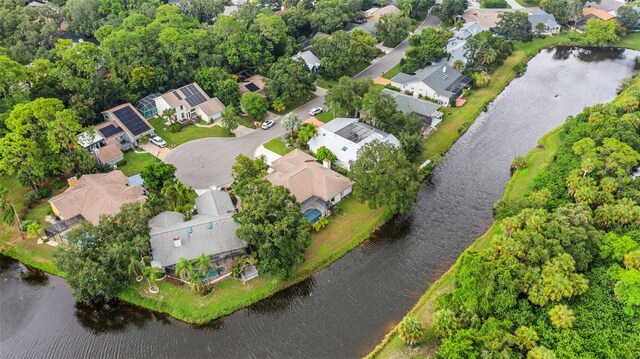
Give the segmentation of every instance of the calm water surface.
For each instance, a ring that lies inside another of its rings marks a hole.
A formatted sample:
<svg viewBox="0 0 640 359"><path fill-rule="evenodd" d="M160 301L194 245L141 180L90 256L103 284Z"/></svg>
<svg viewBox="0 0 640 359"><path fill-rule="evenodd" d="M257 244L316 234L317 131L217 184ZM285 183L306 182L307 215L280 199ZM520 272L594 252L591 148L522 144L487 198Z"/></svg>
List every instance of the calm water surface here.
<svg viewBox="0 0 640 359"><path fill-rule="evenodd" d="M64 280L30 270L12 260L0 257L0 358L348 358L361 356L369 352L398 320L407 312L429 285L450 267L462 250L489 227L492 221L492 204L500 197L509 178L509 167L511 160L535 147L537 139L563 122L567 116L578 113L584 106L611 101L620 80L632 74L637 52L575 50L563 48L545 51L533 58L524 76L513 81L447 154L444 162L435 172L434 185L422 188L412 214L388 223L369 241L310 279L254 306L201 327L191 326L166 316L119 303L101 307L76 305Z"/></svg>

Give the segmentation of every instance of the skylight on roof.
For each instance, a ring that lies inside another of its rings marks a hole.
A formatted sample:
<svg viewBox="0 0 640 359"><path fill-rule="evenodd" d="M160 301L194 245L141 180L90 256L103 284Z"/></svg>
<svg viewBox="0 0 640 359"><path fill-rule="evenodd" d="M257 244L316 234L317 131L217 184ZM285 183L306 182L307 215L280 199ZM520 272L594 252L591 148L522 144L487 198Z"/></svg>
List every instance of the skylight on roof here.
<svg viewBox="0 0 640 359"><path fill-rule="evenodd" d="M341 147L343 148L340 150L345 151L349 148L347 146L343 146L345 147Z"/></svg>

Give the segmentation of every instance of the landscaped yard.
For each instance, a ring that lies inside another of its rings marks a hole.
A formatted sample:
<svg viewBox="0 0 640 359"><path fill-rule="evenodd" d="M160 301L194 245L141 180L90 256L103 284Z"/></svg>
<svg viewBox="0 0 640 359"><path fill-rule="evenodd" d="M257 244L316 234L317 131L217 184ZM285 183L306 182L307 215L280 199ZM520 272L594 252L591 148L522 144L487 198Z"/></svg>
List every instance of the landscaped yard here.
<svg viewBox="0 0 640 359"><path fill-rule="evenodd" d="M382 75L382 77L389 80L401 72L401 66L399 62L398 64L393 67Z"/></svg>
<svg viewBox="0 0 640 359"><path fill-rule="evenodd" d="M292 151L293 151L294 147L286 147L286 143L284 142L279 138L274 138L264 144L264 147L269 150L282 156L283 156Z"/></svg>
<svg viewBox="0 0 640 359"><path fill-rule="evenodd" d="M274 113L281 115L290 112L307 103L318 97L313 93L308 96L307 96L290 101L287 105L284 111L280 112L274 111Z"/></svg>
<svg viewBox="0 0 640 359"><path fill-rule="evenodd" d="M196 139L214 137L233 137L233 134L229 134L225 129L217 125L210 127L201 127L194 125L183 127L181 131L176 133L170 132L167 126L165 126L165 120L158 117L148 120L154 128L156 134L165 140L170 147L180 146L179 145Z"/></svg>
<svg viewBox="0 0 640 359"><path fill-rule="evenodd" d="M140 173L143 168L152 163L159 161L156 157L149 153L140 153L132 151L125 153L124 159L127 161L127 165L117 168L120 170L127 176L131 176Z"/></svg>

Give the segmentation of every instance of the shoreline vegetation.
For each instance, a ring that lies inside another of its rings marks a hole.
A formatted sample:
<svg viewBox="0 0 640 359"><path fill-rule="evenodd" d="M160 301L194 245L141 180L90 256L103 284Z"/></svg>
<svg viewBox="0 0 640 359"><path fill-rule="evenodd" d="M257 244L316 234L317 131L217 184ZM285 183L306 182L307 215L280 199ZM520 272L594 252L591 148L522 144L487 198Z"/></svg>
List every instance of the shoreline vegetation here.
<svg viewBox="0 0 640 359"><path fill-rule="evenodd" d="M211 294L200 298L184 286L180 287L164 282L159 282L160 294L150 294L145 286L133 283L120 293L119 298L125 301L144 308L169 314L177 319L194 324L202 324L242 309L306 279L343 256L367 240L383 224L391 218L383 209L370 210L366 204L359 203L352 197L344 201L342 214L330 217L331 224L320 232L312 234L312 243L305 255L305 262L296 268L295 273L288 279L282 280L266 275L245 284L235 281L225 281L219 284ZM425 142L425 147L418 164L436 154L443 155L466 131L476 118L503 90L517 75L515 68L530 59L544 48L571 44L567 34L535 40L529 43L516 43L514 52L491 76L491 83L486 87L474 90L464 107L446 109L444 120ZM36 244L34 239L22 240L13 228L2 226L0 230L0 252L31 266L64 278L65 274L53 264L53 247ZM619 45L636 49L640 48L640 35L629 35ZM448 283L444 276L432 285L428 293L436 291ZM394 334L395 328L370 356L378 354ZM498 228L494 225L482 238L488 237ZM541 158L549 157L549 149L542 151ZM521 175L518 170L515 176L533 178L533 174Z"/></svg>
<svg viewBox="0 0 640 359"><path fill-rule="evenodd" d="M433 356L438 348L438 342L435 334L431 328L431 320L436 299L439 295L453 290L454 282L454 275L463 255L471 251L482 251L492 246L492 238L501 231L500 226L501 220L494 220L491 226L484 234L473 241L458 257L451 267L434 282L430 284L426 291L412 308L364 359L375 359L405 357L420 357L425 354L429 357ZM561 142L560 133L565 124L562 124L545 135L538 142L539 146L528 152L523 158L528 167L515 171L507 184L501 200L506 201L522 199L533 190L534 180L553 158ZM422 321L425 325L426 330L423 343L418 349L405 346L399 337L398 328L402 320L410 317L415 317ZM525 44L520 43L516 45L514 53L494 74L500 72L518 53L526 55L527 62L541 50L555 46L571 46L571 44L549 42L536 48L535 43L539 40L535 40L531 43ZM640 50L640 35L636 34L624 37L616 47L621 47L634 50ZM615 98L611 103L619 103L624 96L624 92ZM640 86L640 75L636 75L632 83Z"/></svg>

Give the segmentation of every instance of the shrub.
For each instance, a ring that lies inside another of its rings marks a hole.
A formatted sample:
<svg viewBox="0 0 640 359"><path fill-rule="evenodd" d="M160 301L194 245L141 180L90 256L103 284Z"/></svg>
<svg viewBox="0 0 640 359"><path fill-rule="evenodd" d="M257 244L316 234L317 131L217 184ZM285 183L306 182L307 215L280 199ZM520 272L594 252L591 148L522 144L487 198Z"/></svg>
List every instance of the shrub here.
<svg viewBox="0 0 640 359"><path fill-rule="evenodd" d="M52 192L50 189L45 187L38 190L38 195L42 198L47 198L51 196Z"/></svg>
<svg viewBox="0 0 640 359"><path fill-rule="evenodd" d="M514 158L511 164L511 170L514 171L523 169L527 167L527 164L525 158L521 156L518 156Z"/></svg>
<svg viewBox="0 0 640 359"><path fill-rule="evenodd" d="M149 142L150 140L149 136L145 135L146 136L142 136L138 139L138 143L140 144L144 144Z"/></svg>
<svg viewBox="0 0 640 359"><path fill-rule="evenodd" d="M507 8L507 2L504 0L484 0L483 3L484 8Z"/></svg>
<svg viewBox="0 0 640 359"><path fill-rule="evenodd" d="M118 167L118 168L126 166L128 162L126 159L122 159L124 160L119 161L116 163L116 167Z"/></svg>
<svg viewBox="0 0 640 359"><path fill-rule="evenodd" d="M523 61L515 65L513 69L519 75L523 74L526 71L527 67L527 62Z"/></svg>
<svg viewBox="0 0 640 359"><path fill-rule="evenodd" d="M408 346L415 346L421 343L423 339L425 333L425 329L423 324L419 320L414 317L409 316L404 319L400 324L398 330L399 336L403 343Z"/></svg>
<svg viewBox="0 0 640 359"><path fill-rule="evenodd" d="M27 192L24 197L25 201L25 206L28 208L32 208L36 203L42 199L42 198L39 193L39 191L34 190L30 190L32 191Z"/></svg>
<svg viewBox="0 0 640 359"><path fill-rule="evenodd" d="M279 98L278 98L274 100L271 106L274 111L280 113L285 111L286 107L282 100Z"/></svg>
<svg viewBox="0 0 640 359"><path fill-rule="evenodd" d="M472 76L474 83L476 87L481 88L488 86L490 82L490 77L488 74L484 73L473 73Z"/></svg>
<svg viewBox="0 0 640 359"><path fill-rule="evenodd" d="M329 220L325 217L320 217L318 221L317 222L312 224L312 226L317 233L329 224Z"/></svg>
<svg viewBox="0 0 640 359"><path fill-rule="evenodd" d="M26 230L29 237L34 238L39 236L42 230L42 229L39 223L35 222L33 222L26 226Z"/></svg>
<svg viewBox="0 0 640 359"><path fill-rule="evenodd" d="M182 129L182 125L179 123L172 123L168 128L169 132L174 133L180 132Z"/></svg>

